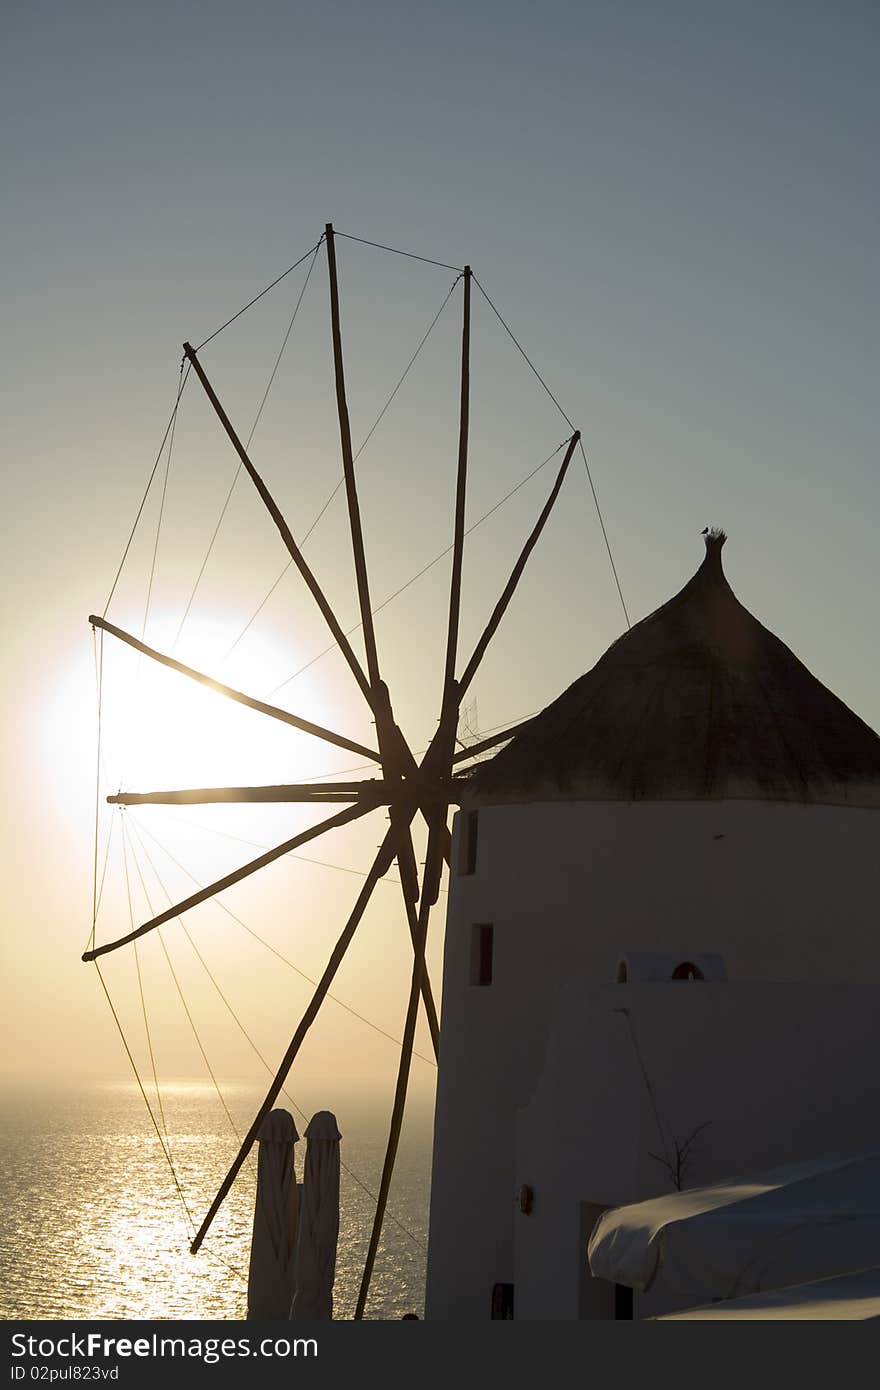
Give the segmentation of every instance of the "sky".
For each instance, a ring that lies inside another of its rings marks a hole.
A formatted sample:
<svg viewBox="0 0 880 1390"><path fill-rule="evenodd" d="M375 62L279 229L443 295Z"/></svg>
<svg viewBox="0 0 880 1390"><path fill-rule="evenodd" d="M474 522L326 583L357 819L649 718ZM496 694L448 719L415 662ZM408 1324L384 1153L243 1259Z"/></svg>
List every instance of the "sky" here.
<svg viewBox="0 0 880 1390"><path fill-rule="evenodd" d="M3 325L0 371L4 387L3 703L4 1065L7 1076L87 1082L125 1073L126 1061L93 969L79 962L92 922L96 693L89 613L102 612L177 390L182 341L201 341L318 241L325 225L458 267L468 263L583 437L629 615L636 622L673 594L700 563L704 525L727 528L726 572L740 599L873 727L880 727L876 642L878 215L878 16L872 4L421 3L23 3L7 0L2 21ZM288 574L232 654L228 649L285 564L282 546L252 489L239 479L186 624L179 624L236 465L195 380L182 398L157 541L164 456L107 617L229 683L368 742L370 721L337 653L277 688L328 644L307 594ZM227 908L294 963L285 967L228 915L207 905L189 926L228 1001L264 1056L280 1056L308 995L329 951L383 830L379 816L316 844L313 863L286 860L223 897ZM599 658L626 621L580 459L473 688L468 726L483 732L539 710ZM293 780L345 770L357 760L159 675L105 639L101 788ZM374 601L386 599L451 542L461 301L459 284L357 466ZM391 1086L409 981L406 932L393 884L380 887L297 1072L313 1109L340 1083ZM339 477L323 250L316 259L252 448L297 537L303 537ZM111 841L98 939L128 930L127 866L133 916L240 863L310 822L307 808L195 808L131 812L131 863ZM355 444L363 440L456 278L454 272L339 239L345 361ZM571 431L478 292L474 294L469 526L549 456ZM449 562L440 562L379 614L377 634L398 717L417 749L437 723ZM204 349L203 364L242 434L249 432L309 268L308 261ZM462 650L472 647L553 480L551 463L474 531L464 569ZM260 1077L262 1065L180 932L166 937L183 992L200 998L200 1029L222 1074ZM159 942L151 939L140 960L164 1075L201 1075L203 1067ZM344 511L337 496L306 550L346 628L357 621ZM108 959L107 979L143 1064L147 1053L132 957ZM439 990L443 898L429 949ZM431 1066L417 1058L414 1088L430 1092ZM102 810L98 843L103 856L112 818Z"/></svg>

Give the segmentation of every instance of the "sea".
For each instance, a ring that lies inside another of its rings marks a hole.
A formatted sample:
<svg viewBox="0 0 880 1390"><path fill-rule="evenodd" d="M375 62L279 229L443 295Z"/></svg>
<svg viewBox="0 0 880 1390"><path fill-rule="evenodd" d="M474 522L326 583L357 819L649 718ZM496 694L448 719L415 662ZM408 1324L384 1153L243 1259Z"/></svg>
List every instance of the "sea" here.
<svg viewBox="0 0 880 1390"><path fill-rule="evenodd" d="M161 1108L154 1093L150 1098L157 1127L137 1086L114 1082L82 1089L15 1088L2 1092L2 1164L0 1168L0 1316L4 1319L238 1319L246 1317L247 1275L256 1178L256 1162L246 1164L196 1256L189 1254L189 1243L239 1147L235 1132L244 1134L263 1096L249 1083L220 1083L227 1115L213 1087L183 1080L161 1088ZM425 1104L407 1115L365 1317L397 1320L407 1313L423 1316L431 1149L431 1113ZM341 1143L341 1212L333 1317L352 1318L370 1233L387 1137L388 1105L354 1094L335 1105ZM306 1145L302 1139L294 1151L300 1180ZM305 1121L295 1116L301 1134Z"/></svg>

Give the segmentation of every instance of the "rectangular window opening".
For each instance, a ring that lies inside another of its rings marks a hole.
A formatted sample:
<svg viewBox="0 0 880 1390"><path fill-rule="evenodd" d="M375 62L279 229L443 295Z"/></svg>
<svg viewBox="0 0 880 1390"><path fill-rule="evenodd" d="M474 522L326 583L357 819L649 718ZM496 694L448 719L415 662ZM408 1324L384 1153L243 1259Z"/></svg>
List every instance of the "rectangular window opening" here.
<svg viewBox="0 0 880 1390"><path fill-rule="evenodd" d="M493 975L493 942L494 928L492 924L478 923L471 926L470 984L480 986L491 986Z"/></svg>
<svg viewBox="0 0 880 1390"><path fill-rule="evenodd" d="M614 1319L619 1320L632 1320L634 1315L633 1288L618 1284L614 1284Z"/></svg>
<svg viewBox="0 0 880 1390"><path fill-rule="evenodd" d="M491 1311L491 1320L514 1320L514 1285L510 1283L496 1283L492 1288Z"/></svg>
<svg viewBox="0 0 880 1390"><path fill-rule="evenodd" d="M459 876L472 875L476 872L478 831L478 810L473 810L465 813L461 830L461 837L459 855Z"/></svg>

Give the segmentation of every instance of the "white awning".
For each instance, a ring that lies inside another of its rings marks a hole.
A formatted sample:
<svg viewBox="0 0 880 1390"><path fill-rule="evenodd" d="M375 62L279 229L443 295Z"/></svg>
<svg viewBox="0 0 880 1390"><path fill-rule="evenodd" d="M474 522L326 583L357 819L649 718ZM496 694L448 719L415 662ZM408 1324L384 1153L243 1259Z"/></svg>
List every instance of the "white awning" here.
<svg viewBox="0 0 880 1390"><path fill-rule="evenodd" d="M662 1316L660 1320L880 1320L880 1267L834 1278L708 1305Z"/></svg>
<svg viewBox="0 0 880 1390"><path fill-rule="evenodd" d="M812 1160L697 1189L692 1189L606 1212L598 1222L589 1245L589 1264L594 1275L643 1291L653 1286L687 1297L729 1299L880 1266L880 1151Z"/></svg>

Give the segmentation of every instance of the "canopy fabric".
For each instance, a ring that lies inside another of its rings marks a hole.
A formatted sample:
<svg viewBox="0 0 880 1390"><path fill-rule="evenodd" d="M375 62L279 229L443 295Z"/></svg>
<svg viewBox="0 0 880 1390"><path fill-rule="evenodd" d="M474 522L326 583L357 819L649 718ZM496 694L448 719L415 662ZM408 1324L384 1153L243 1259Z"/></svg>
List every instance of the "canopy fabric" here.
<svg viewBox="0 0 880 1390"><path fill-rule="evenodd" d="M661 1316L657 1320L880 1320L880 1267L833 1278L709 1305Z"/></svg>
<svg viewBox="0 0 880 1390"><path fill-rule="evenodd" d="M332 1320L332 1294L334 1281L339 1227L340 1135L335 1116L324 1110L313 1115L306 1130L307 1147L302 1192L299 1234L295 1263L295 1289L289 1315L292 1320Z"/></svg>
<svg viewBox="0 0 880 1390"><path fill-rule="evenodd" d="M589 1265L596 1276L643 1291L653 1287L701 1300L714 1297L726 1299L818 1280L880 1265L880 1152L816 1159L607 1211L598 1222L589 1245Z"/></svg>
<svg viewBox="0 0 880 1390"><path fill-rule="evenodd" d="M293 1293L294 1258L298 1219L298 1194L294 1163L294 1146L299 1137L292 1116L284 1109L275 1109L266 1116L258 1132L258 1173L248 1285L248 1317L258 1319L287 1318Z"/></svg>

